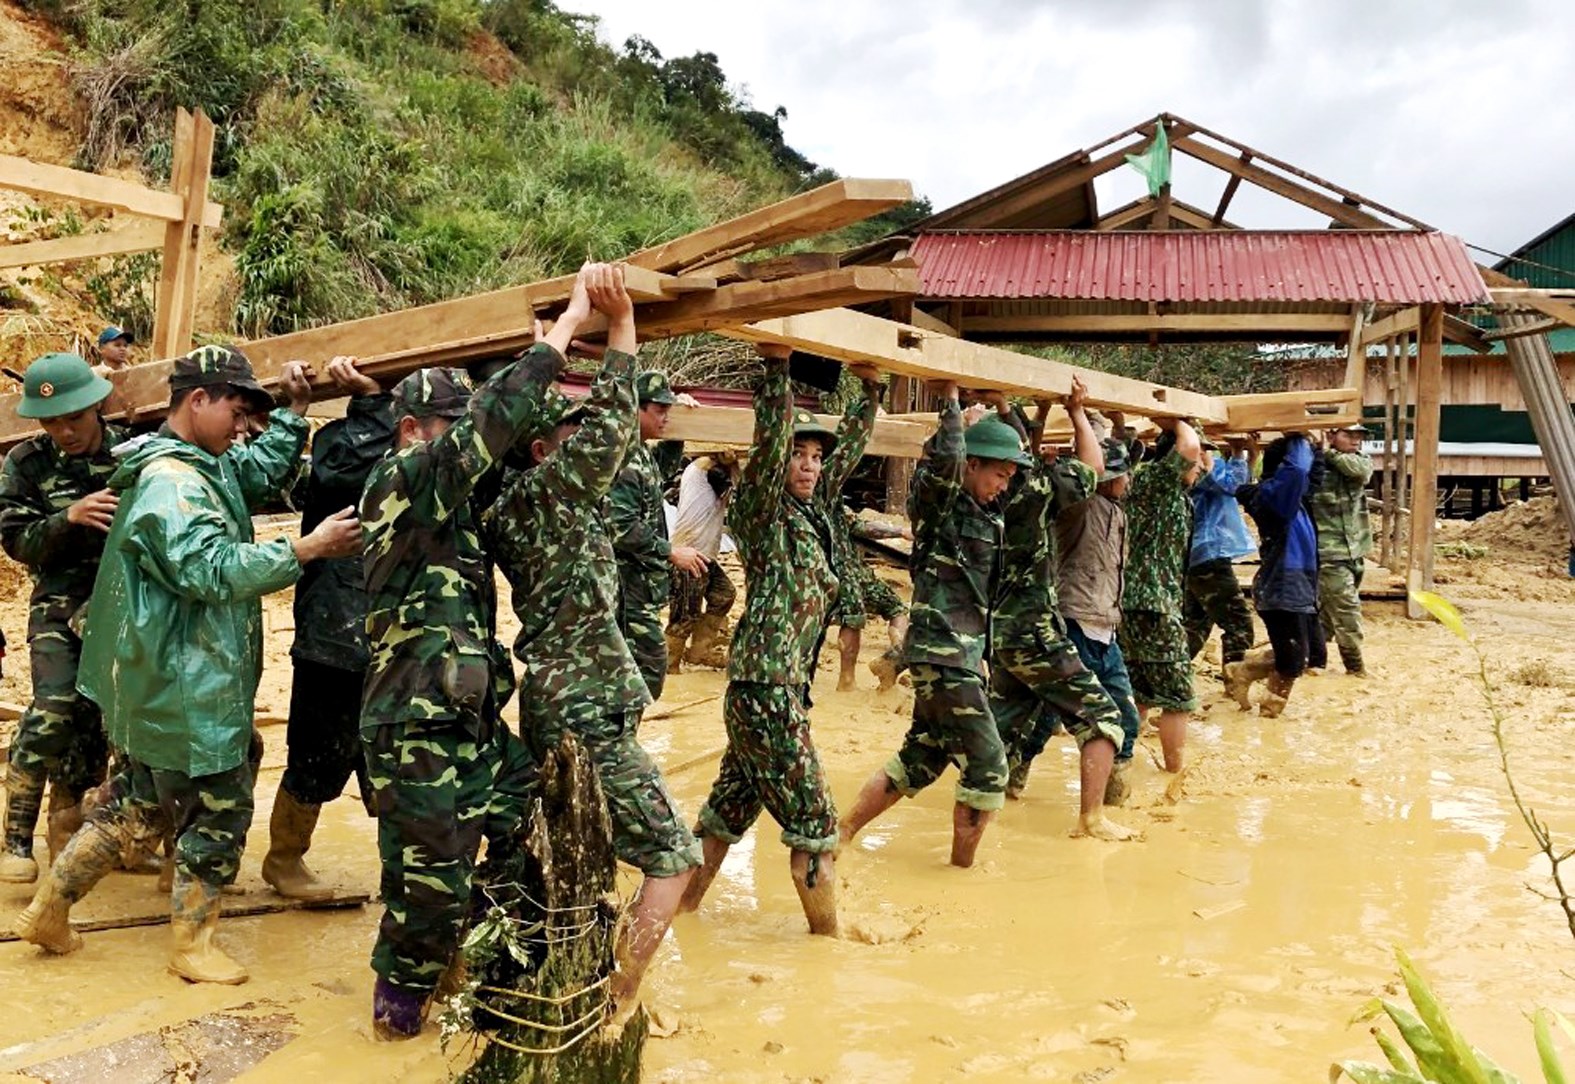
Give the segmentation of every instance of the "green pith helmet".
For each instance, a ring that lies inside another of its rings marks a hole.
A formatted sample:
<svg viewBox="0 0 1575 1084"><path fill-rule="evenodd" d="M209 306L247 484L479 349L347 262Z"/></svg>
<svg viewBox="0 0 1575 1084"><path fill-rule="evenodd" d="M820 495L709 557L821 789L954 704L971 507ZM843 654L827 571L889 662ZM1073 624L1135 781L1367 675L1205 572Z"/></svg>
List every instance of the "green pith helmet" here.
<svg viewBox="0 0 1575 1084"><path fill-rule="evenodd" d="M24 372L24 396L17 409L18 416L31 419L48 419L73 414L103 402L113 390L112 383L97 374L83 358L73 353L51 353L35 359Z"/></svg>
<svg viewBox="0 0 1575 1084"><path fill-rule="evenodd" d="M837 433L821 422L816 415L806 409L794 409L792 439L810 438L819 439L822 443L822 456L829 455L837 443Z"/></svg>
<svg viewBox="0 0 1575 1084"><path fill-rule="evenodd" d="M967 457L1011 462L1021 466L1030 466L1034 462L1023 447L1021 438L1017 430L994 414L989 414L968 428L965 435L965 449Z"/></svg>

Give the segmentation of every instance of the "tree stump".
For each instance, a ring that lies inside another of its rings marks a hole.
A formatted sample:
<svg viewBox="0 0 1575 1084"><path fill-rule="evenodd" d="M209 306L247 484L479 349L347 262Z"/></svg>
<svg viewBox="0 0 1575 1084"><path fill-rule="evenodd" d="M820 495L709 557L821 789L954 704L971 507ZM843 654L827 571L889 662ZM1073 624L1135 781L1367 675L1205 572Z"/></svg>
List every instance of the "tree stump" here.
<svg viewBox="0 0 1575 1084"><path fill-rule="evenodd" d="M619 914L610 823L594 767L578 741L568 734L543 756L538 799L511 846L492 847L477 876L478 918L465 943L470 979L461 1000L469 1009L469 1031L488 1037L486 1048L460 1079L467 1084L506 1084L542 1082L632 1084L638 1081L648 1020L640 1008L620 1027L609 1024L609 995Z"/></svg>

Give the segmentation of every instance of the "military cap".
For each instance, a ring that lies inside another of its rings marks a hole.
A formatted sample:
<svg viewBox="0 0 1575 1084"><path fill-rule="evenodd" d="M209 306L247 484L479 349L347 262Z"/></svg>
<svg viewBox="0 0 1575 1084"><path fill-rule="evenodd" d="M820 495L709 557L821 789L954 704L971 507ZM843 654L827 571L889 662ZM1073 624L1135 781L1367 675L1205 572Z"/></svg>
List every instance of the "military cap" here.
<svg viewBox="0 0 1575 1084"><path fill-rule="evenodd" d="M114 325L108 325L100 332L97 338L97 346L102 347L118 339L124 339L128 344L135 341L131 332Z"/></svg>
<svg viewBox="0 0 1575 1084"><path fill-rule="evenodd" d="M995 414L988 414L967 429L965 437L966 456L973 458L1011 462L1023 466L1031 465L1033 461L1023 447L1022 439L1018 431Z"/></svg>
<svg viewBox="0 0 1575 1084"><path fill-rule="evenodd" d="M45 419L74 414L102 402L112 391L112 383L97 374L83 358L73 353L52 353L37 358L25 370L23 384L23 398L17 409L19 417L34 419Z"/></svg>
<svg viewBox="0 0 1575 1084"><path fill-rule="evenodd" d="M566 424L578 424L583 421L587 409L585 403L571 399L556 390L549 390L537 407L527 435L527 440L550 439L559 427Z"/></svg>
<svg viewBox="0 0 1575 1084"><path fill-rule="evenodd" d="M639 373L636 379L637 402L641 406L651 403L662 405L670 405L676 402L676 397L672 390L666 374L657 370L647 370Z"/></svg>
<svg viewBox="0 0 1575 1084"><path fill-rule="evenodd" d="M469 376L460 368L430 367L408 374L392 390L396 417L407 416L422 419L435 417L458 418L466 413L473 388Z"/></svg>
<svg viewBox="0 0 1575 1084"><path fill-rule="evenodd" d="M1104 469L1098 480L1101 483L1108 482L1130 473L1131 465L1128 450L1124 442L1114 438L1108 438L1102 442L1104 461Z"/></svg>
<svg viewBox="0 0 1575 1084"><path fill-rule="evenodd" d="M793 415L793 423L792 436L795 441L806 438L819 439L822 443L822 455L829 455L837 443L837 435L835 431L823 424L815 414L802 408L795 408Z"/></svg>
<svg viewBox="0 0 1575 1084"><path fill-rule="evenodd" d="M1349 432L1363 434L1367 434L1371 431L1366 426L1360 423L1354 423L1337 427L1332 431L1337 432Z"/></svg>
<svg viewBox="0 0 1575 1084"><path fill-rule="evenodd" d="M269 410L274 404L273 396L258 383L248 358L233 346L215 344L197 347L174 361L169 380L171 393L195 388L226 384L234 387L244 395L253 411Z"/></svg>

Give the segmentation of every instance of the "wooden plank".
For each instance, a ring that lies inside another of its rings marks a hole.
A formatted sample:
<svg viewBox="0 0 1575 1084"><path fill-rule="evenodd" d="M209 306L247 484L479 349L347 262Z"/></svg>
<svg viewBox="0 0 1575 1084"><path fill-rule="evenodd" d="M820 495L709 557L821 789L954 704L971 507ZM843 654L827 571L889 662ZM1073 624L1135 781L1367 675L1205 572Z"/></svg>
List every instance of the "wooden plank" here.
<svg viewBox="0 0 1575 1084"><path fill-rule="evenodd" d="M730 336L756 342L773 341L847 362L866 362L884 370L930 380L955 380L967 387L998 390L1035 397L1063 397L1070 392L1072 377L1080 377L1089 389L1089 405L1143 414L1195 417L1204 422L1224 423L1226 408L1217 398L941 335L845 309L834 309L756 323L722 332Z"/></svg>
<svg viewBox="0 0 1575 1084"><path fill-rule="evenodd" d="M1151 230L1168 230L1171 226L1172 208L1171 187L1168 183L1162 186L1161 191L1155 202L1154 211L1147 228Z"/></svg>
<svg viewBox="0 0 1575 1084"><path fill-rule="evenodd" d="M187 215L181 222L169 224L166 228L160 293L157 301L154 343L154 356L169 357L184 353L191 348L200 260L201 226L201 209L206 203L210 185L215 127L201 109L193 116L183 109L177 114L176 175L172 180L172 188L186 200Z"/></svg>
<svg viewBox="0 0 1575 1084"><path fill-rule="evenodd" d="M1565 325L1575 326L1575 304L1546 297L1533 299L1529 299L1525 302L1529 307Z"/></svg>
<svg viewBox="0 0 1575 1084"><path fill-rule="evenodd" d="M104 232L63 237L47 240L16 243L0 246L0 269L33 266L41 266L155 250L162 246L166 227L157 221L137 220L125 228Z"/></svg>
<svg viewBox="0 0 1575 1084"><path fill-rule="evenodd" d="M177 194L150 188L131 182L78 170L36 162L12 155L0 154L0 186L38 196L72 200L122 210L147 217L169 221L179 221L185 218L185 203ZM216 228L222 224L223 210L221 205L212 202L204 204L201 224L206 228Z"/></svg>
<svg viewBox="0 0 1575 1084"><path fill-rule="evenodd" d="M924 330L951 337L961 337L960 331L944 320L932 315L914 305L906 322Z"/></svg>
<svg viewBox="0 0 1575 1084"><path fill-rule="evenodd" d="M706 266L703 271L720 283L745 280L764 281L835 269L841 266L841 254L833 252L802 252L752 261L729 259Z"/></svg>
<svg viewBox="0 0 1575 1084"><path fill-rule="evenodd" d="M1413 330L1417 327L1419 319L1419 308L1412 306L1369 324L1362 333L1362 341L1364 345L1379 341L1390 339L1401 332Z"/></svg>
<svg viewBox="0 0 1575 1084"><path fill-rule="evenodd" d="M220 919L228 919L303 910L335 910L366 906L372 898L363 892L333 896L320 900L288 899L274 895L264 898L249 900L243 897L225 896L220 910ZM168 924L170 920L170 909L165 905L162 909L100 919L73 920L70 927L79 933L83 933ZM0 928L0 943L19 941L19 935L11 928Z"/></svg>
<svg viewBox="0 0 1575 1084"><path fill-rule="evenodd" d="M1358 389L1358 395L1365 385L1366 367L1366 349L1362 340L1362 334L1371 312L1372 305L1358 306L1352 321L1348 342L1346 371L1344 383L1346 388Z"/></svg>
<svg viewBox="0 0 1575 1084"><path fill-rule="evenodd" d="M1575 300L1575 289L1559 288L1546 288L1542 289L1519 286L1496 286L1489 282L1489 294L1494 304L1508 306L1530 305L1534 300Z"/></svg>
<svg viewBox="0 0 1575 1084"><path fill-rule="evenodd" d="M1442 370L1443 306L1436 304L1423 305L1418 342L1413 478L1411 497L1410 533L1406 580L1408 592L1432 589L1434 562L1435 509L1437 500ZM1408 597L1407 604L1408 615L1414 619L1426 617L1426 611Z"/></svg>
<svg viewBox="0 0 1575 1084"><path fill-rule="evenodd" d="M177 348L180 301L178 286L184 279L182 263L185 258L185 209L189 207L188 197L193 180L196 142L195 119L186 108L176 108L171 156L171 190L182 202L183 212L180 218L166 223L158 284L155 295L154 327L150 347L153 357L172 357L185 351Z"/></svg>
<svg viewBox="0 0 1575 1084"><path fill-rule="evenodd" d="M338 353L361 358L362 370L388 385L415 369L434 364L460 364L480 358L511 354L533 342L531 286L523 286L245 343L243 348L264 388L274 388L286 362L303 359L315 367L313 399L336 398L344 393L326 378L326 363ZM636 321L641 342L835 306L911 295L918 287L917 272L905 268L853 267L772 282L742 282L668 301L636 303ZM172 362L166 359L135 365L110 376L123 402L136 409L139 421L160 418L168 403L168 378ZM0 447L36 431L35 424L14 415L20 394L0 396ZM595 322L585 328L586 336L595 334Z"/></svg>
<svg viewBox="0 0 1575 1084"><path fill-rule="evenodd" d="M1489 341L1499 341L1527 336L1544 334L1565 325L1565 322L1555 318L1549 318L1517 326L1483 332L1483 338Z"/></svg>
<svg viewBox="0 0 1575 1084"><path fill-rule="evenodd" d="M1354 387L1305 391L1225 396L1220 398L1228 413L1226 428L1231 432L1299 431L1328 428L1360 420L1362 393Z"/></svg>
<svg viewBox="0 0 1575 1084"><path fill-rule="evenodd" d="M1390 229L1392 225L1356 207L1307 187L1299 182L1270 171L1254 163L1213 148L1193 138L1184 136L1171 140L1172 148L1279 195L1316 210L1345 225L1361 229Z"/></svg>
<svg viewBox="0 0 1575 1084"><path fill-rule="evenodd" d="M755 414L751 408L710 406L690 407L675 406L670 413L664 438L689 442L747 448L753 444ZM866 454L876 456L918 459L924 443L937 427L935 415L929 415L928 423L878 418ZM835 431L841 420L839 415L816 415L825 424Z"/></svg>
<svg viewBox="0 0 1575 1084"><path fill-rule="evenodd" d="M631 265L667 272L695 268L767 246L815 236L849 225L913 199L912 185L906 180L844 178L738 217L640 251L626 258Z"/></svg>
<svg viewBox="0 0 1575 1084"><path fill-rule="evenodd" d="M1124 334L1166 331L1200 333L1228 332L1249 334L1254 332L1336 334L1350 330L1350 315L1340 313L1206 313L1161 314L1122 313L1104 314L993 316L964 316L961 329L965 334L1016 333L1039 332L1063 334Z"/></svg>
<svg viewBox="0 0 1575 1084"><path fill-rule="evenodd" d="M1398 383L1395 340L1391 337L1385 340L1383 451L1381 459L1382 467L1382 509L1380 519L1380 563L1390 569L1394 568L1391 533L1396 512L1395 441L1397 431L1396 394Z"/></svg>
<svg viewBox="0 0 1575 1084"><path fill-rule="evenodd" d="M1211 220L1211 225L1215 228L1220 228L1225 221L1225 215L1240 185L1242 179L1240 175L1232 173L1228 175L1226 184ZM1249 153L1243 152L1240 159L1244 164L1250 162L1251 157Z"/></svg>

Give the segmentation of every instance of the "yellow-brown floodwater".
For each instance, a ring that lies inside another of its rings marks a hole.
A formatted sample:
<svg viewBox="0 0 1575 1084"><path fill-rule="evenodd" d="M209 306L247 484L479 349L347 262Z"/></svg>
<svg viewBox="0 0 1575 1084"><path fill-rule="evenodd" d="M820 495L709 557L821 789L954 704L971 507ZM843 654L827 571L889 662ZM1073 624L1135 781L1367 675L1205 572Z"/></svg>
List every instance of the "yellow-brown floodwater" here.
<svg viewBox="0 0 1575 1084"><path fill-rule="evenodd" d="M1575 945L1559 911L1525 888L1546 885L1545 870L1507 798L1467 649L1437 625L1408 623L1391 609L1369 607L1370 681L1329 674L1303 681L1277 722L1242 714L1201 674L1205 709L1189 740L1194 767L1179 803L1167 802L1151 746L1139 751L1133 802L1114 816L1145 831L1143 843L1107 844L1067 838L1074 819L1075 751L1061 736L1036 766L1028 792L992 824L973 871L947 867L952 777L880 819L838 864L845 939L807 937L776 828L769 820L735 849L699 915L679 918L645 991L659 1032L646 1046L647 1081L1323 1081L1334 1058L1381 1060L1364 1026L1347 1027L1348 1017L1373 995L1399 996L1392 948L1408 950L1473 1042L1528 1080L1540 1080L1526 1014L1539 1005L1575 1011ZM221 938L254 975L242 988L192 987L164 973L168 931L158 926L89 934L79 954L49 959L23 943L0 943L0 1071L134 1084L149 1065L179 1062L208 1079L284 1082L442 1080L460 1056L441 1052L434 1027L413 1044L377 1044L370 1040L368 955L379 911L375 906L343 912L278 914L224 921ZM1575 845L1572 761L1575 595L1564 589L1510 602L1501 590L1466 590L1466 618L1491 652L1522 788L1568 846ZM839 695L829 668L817 683L816 738L841 803L895 750L907 723L908 690L878 696L866 671L859 692ZM716 700L649 723L642 732L688 816L702 804L724 739ZM349 796L328 808L309 861L348 889L376 893L375 828ZM257 874L282 759L283 728L273 726L240 900L270 899ZM162 908L151 878L115 874L77 909L82 919ZM193 1040L193 1024L227 1011L272 1036L273 1054L229 1049L244 1039ZM274 627L263 699L283 708L288 609L284 598L269 604ZM663 709L720 694L722 677L707 670L670 679ZM27 902L28 888L0 885L0 926ZM871 658L884 636L877 621L864 648Z"/></svg>

